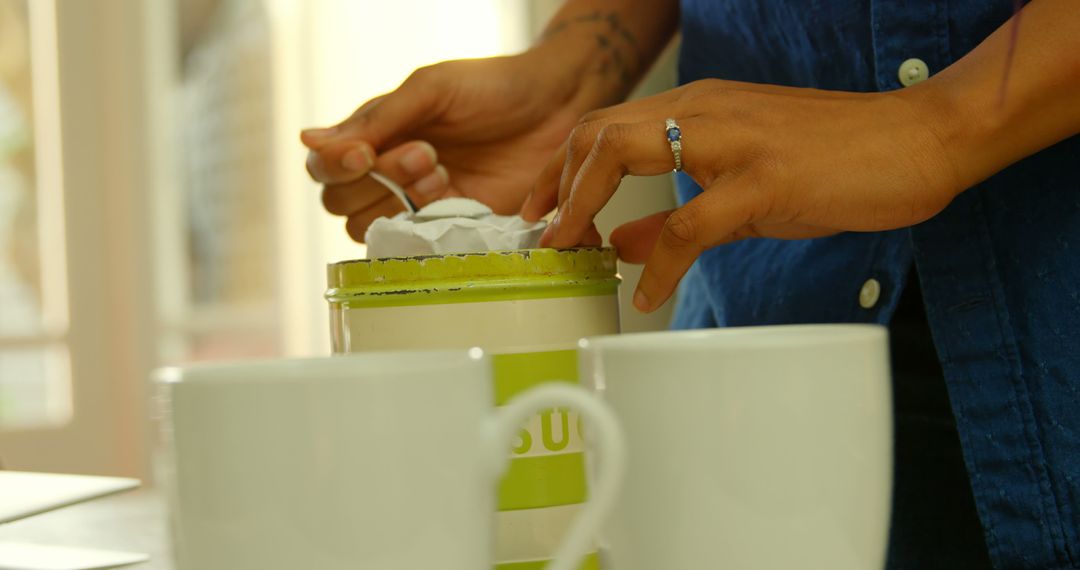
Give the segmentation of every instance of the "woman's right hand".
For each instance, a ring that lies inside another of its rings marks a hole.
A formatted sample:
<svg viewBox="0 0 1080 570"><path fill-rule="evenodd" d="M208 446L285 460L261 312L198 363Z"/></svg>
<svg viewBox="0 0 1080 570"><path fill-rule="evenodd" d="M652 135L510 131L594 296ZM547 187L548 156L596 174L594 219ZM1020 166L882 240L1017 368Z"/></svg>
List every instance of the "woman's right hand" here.
<svg viewBox="0 0 1080 570"><path fill-rule="evenodd" d="M328 212L347 217L346 229L353 239L361 242L367 227L376 217L392 215L402 209L395 199L366 173L374 169L399 183L418 206L448 196L467 196L487 204L500 214L517 213L537 176L580 116L599 99L581 79L581 73L552 50L536 49L517 56L445 62L417 70L397 90L367 102L343 122L330 128L304 130L300 139L310 150L306 165L312 177L323 184L322 200Z"/></svg>

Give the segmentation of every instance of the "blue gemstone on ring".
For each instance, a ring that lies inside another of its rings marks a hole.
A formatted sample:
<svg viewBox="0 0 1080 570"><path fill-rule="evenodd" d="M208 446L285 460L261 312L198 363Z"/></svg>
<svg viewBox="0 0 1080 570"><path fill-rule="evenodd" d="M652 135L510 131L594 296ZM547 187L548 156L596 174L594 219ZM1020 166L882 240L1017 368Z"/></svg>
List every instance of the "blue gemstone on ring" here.
<svg viewBox="0 0 1080 570"><path fill-rule="evenodd" d="M672 127L667 130L667 138L672 142L677 141L681 139L681 130L677 127Z"/></svg>

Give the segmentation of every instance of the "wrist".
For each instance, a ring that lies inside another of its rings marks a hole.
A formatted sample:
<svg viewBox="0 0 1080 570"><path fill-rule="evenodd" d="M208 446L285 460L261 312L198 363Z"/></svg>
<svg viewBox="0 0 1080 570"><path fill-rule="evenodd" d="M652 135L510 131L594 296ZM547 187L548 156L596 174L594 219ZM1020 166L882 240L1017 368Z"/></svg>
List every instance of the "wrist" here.
<svg viewBox="0 0 1080 570"><path fill-rule="evenodd" d="M972 51L927 81L903 90L932 115L937 131L966 188L978 183L1019 160L1080 132L1080 106L1076 105L1075 94L1080 86L1080 63L1075 46L1079 45L1080 20L1070 0L1047 0L1028 4L1023 10L1025 24L1020 28L1019 14L992 34Z"/></svg>
<svg viewBox="0 0 1080 570"><path fill-rule="evenodd" d="M973 93L970 87L947 76L928 80L922 84L904 89L899 94L915 106L918 114L941 144L942 151L955 172L957 194L979 183L1014 161L1009 148L1000 144L1009 121L1008 110L992 103L993 97L988 97L986 93Z"/></svg>
<svg viewBox="0 0 1080 570"><path fill-rule="evenodd" d="M581 113L624 101L672 36L677 19L677 1L653 2L649 1L650 10L635 10L633 19L622 11L605 7L567 4L572 10L568 13L561 13L554 18L528 52L541 61L556 65L566 74L563 80L574 83L577 93L575 105Z"/></svg>
<svg viewBox="0 0 1080 570"><path fill-rule="evenodd" d="M577 114L581 115L597 108L609 106L623 101L636 83L639 76L632 58L599 43L596 35L574 30L557 33L549 38L543 38L523 55L529 62L528 73L539 73L548 81L558 83L559 88L571 92L567 103Z"/></svg>

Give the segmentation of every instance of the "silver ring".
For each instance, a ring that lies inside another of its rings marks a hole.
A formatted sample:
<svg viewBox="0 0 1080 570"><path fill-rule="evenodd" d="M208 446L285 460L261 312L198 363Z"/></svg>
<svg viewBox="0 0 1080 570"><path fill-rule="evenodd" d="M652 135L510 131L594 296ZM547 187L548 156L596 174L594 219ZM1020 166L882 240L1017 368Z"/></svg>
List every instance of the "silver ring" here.
<svg viewBox="0 0 1080 570"><path fill-rule="evenodd" d="M681 130L674 119L670 118L665 120L666 133L666 137L669 142L672 153L674 157L675 165L673 171L677 172L682 170L682 166L681 151L682 147L681 138Z"/></svg>

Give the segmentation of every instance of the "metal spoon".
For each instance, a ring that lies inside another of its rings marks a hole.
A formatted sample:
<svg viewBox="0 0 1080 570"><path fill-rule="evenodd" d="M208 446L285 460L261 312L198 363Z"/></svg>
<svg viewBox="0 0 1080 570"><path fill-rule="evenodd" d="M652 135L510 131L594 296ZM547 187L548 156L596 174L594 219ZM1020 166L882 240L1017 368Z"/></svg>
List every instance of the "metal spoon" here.
<svg viewBox="0 0 1080 570"><path fill-rule="evenodd" d="M402 188L389 178L374 171L367 173L375 180L388 189L404 206L410 215L415 215L418 209Z"/></svg>
<svg viewBox="0 0 1080 570"><path fill-rule="evenodd" d="M442 218L478 218L492 213L490 209L485 207L483 211L474 213L458 212L453 211L437 213L429 212L424 212L416 206L400 186L386 176L370 170L369 174L378 182L388 189L405 207L409 214L410 219L418 221L429 221ZM462 198L451 198L447 200L462 200ZM425 208L426 211L431 208Z"/></svg>

